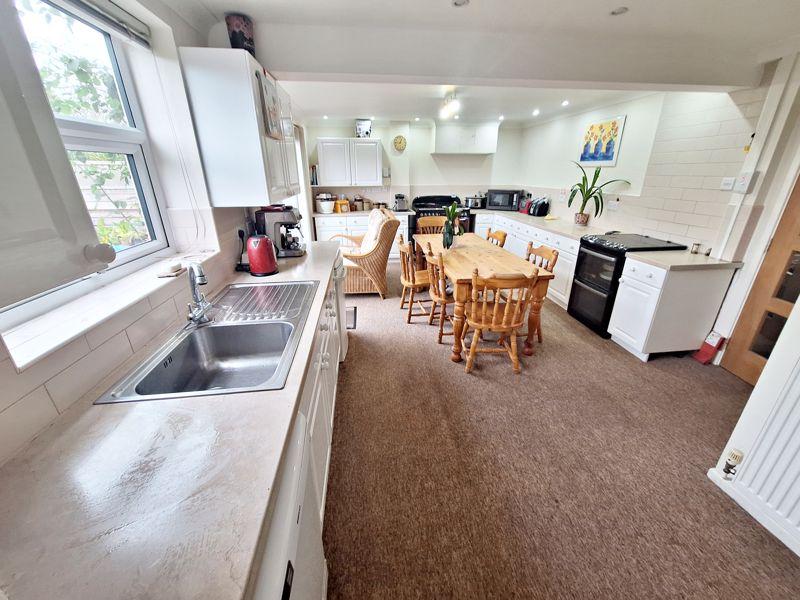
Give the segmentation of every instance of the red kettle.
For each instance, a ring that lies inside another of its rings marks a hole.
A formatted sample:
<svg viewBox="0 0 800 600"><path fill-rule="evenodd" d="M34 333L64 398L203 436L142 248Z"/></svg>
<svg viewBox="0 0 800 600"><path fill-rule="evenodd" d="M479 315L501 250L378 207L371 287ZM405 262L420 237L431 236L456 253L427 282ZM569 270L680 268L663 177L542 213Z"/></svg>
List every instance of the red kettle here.
<svg viewBox="0 0 800 600"><path fill-rule="evenodd" d="M278 272L278 266L274 246L270 238L265 235L253 235L248 238L247 243L247 252L251 275L256 276L266 276L274 274Z"/></svg>

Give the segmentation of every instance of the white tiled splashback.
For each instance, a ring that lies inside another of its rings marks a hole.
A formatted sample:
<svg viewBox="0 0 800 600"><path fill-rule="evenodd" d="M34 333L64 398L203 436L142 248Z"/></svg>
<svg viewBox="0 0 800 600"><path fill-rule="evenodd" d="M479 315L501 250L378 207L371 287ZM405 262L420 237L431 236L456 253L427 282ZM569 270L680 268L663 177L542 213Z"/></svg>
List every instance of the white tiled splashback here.
<svg viewBox="0 0 800 600"><path fill-rule="evenodd" d="M641 195L633 196L608 192L606 196L606 210L600 218L590 220L590 225L609 230L614 229L654 236L688 244L698 242L707 247L713 247L722 228L731 193L720 189L723 177L735 177L739 172L745 158L744 148L749 142L761 112L768 87L766 83L759 87L725 94L675 93L666 94ZM563 190L527 186L526 190L536 195L548 195L552 198L551 213L570 221L577 210L575 204L568 208L565 201L560 201ZM609 203L619 197L618 211L608 210ZM613 178L613 170L607 169L604 178Z"/></svg>
<svg viewBox="0 0 800 600"><path fill-rule="evenodd" d="M143 299L96 326L84 334L21 372L17 371L4 346L0 343L0 454L0 465L35 436L133 354L162 333L171 328L176 330L183 323L187 303L190 299L187 277L183 274ZM208 294L213 294L227 279L232 267L231 258L221 253L206 261L205 268L210 284Z"/></svg>

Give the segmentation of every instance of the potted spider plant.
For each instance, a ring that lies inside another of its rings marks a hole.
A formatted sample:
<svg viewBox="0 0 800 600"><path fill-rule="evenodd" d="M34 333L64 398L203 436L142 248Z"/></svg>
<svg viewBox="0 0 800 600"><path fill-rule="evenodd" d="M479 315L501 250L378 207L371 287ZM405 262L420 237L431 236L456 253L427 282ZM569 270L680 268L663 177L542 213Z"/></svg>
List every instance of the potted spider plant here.
<svg viewBox="0 0 800 600"><path fill-rule="evenodd" d="M448 250L452 245L455 237L463 234L463 228L459 221L460 206L454 201L450 206L445 208L445 215L446 219L443 231L443 247Z"/></svg>
<svg viewBox="0 0 800 600"><path fill-rule="evenodd" d="M575 223L581 225L587 225L590 214L585 212L586 206L590 201L594 201L594 216L597 218L602 214L604 206L604 197L603 188L608 185L616 182L620 182L629 184L629 181L622 179L616 179L610 180L602 184L597 185L601 172L601 167L596 167L590 183L586 170L578 163L574 162L582 172L582 180L572 186L567 206L571 206L576 197L580 196L580 205L579 212L575 213Z"/></svg>

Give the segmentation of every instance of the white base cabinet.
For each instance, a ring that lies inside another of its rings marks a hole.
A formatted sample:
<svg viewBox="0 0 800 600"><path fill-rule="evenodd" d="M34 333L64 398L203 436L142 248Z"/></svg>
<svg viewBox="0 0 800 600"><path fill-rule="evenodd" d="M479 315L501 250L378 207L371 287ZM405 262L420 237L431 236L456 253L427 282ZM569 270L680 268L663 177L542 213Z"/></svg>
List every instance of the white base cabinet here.
<svg viewBox="0 0 800 600"><path fill-rule="evenodd" d="M365 212L347 213L314 216L314 223L317 241L336 241L345 246L350 245L346 239L338 238L331 240L336 235L363 236L367 231L369 219L369 212ZM399 258L398 236L402 234L405 241L408 241L408 213L394 213L400 222L390 254L390 258Z"/></svg>
<svg viewBox="0 0 800 600"><path fill-rule="evenodd" d="M613 340L642 360L647 361L651 353L690 351L700 348L706 336L711 330L733 275L733 269L718 269L666 270L628 257L625 263L608 329Z"/></svg>
<svg viewBox="0 0 800 600"><path fill-rule="evenodd" d="M269 527L263 561L258 576L253 597L258 600L264 600L285 597L285 586L290 585L292 600L319 600L326 597L327 585L327 569L322 542L322 533L329 467L339 360L339 338L338 299L331 281L326 294L324 307L317 324L311 359L302 392L299 410L278 478L275 506ZM287 585L289 564L293 570L291 583Z"/></svg>
<svg viewBox="0 0 800 600"><path fill-rule="evenodd" d="M528 243L533 242L534 246L545 245L558 249L559 254L554 273L555 277L549 282L547 297L563 308L567 307L576 265L579 241L504 216L476 211L475 233L483 237L487 235L488 229L505 231L508 235L504 248L517 255L524 258L526 255Z"/></svg>

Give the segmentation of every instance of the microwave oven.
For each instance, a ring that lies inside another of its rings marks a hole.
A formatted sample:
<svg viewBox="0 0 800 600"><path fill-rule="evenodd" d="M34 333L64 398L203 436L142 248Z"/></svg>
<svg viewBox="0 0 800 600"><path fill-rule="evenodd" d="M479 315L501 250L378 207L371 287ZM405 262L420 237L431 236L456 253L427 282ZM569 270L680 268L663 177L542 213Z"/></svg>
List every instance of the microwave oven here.
<svg viewBox="0 0 800 600"><path fill-rule="evenodd" d="M525 195L524 190L488 190L486 197L486 208L492 210L502 210L515 211L519 210L520 204L524 201Z"/></svg>

